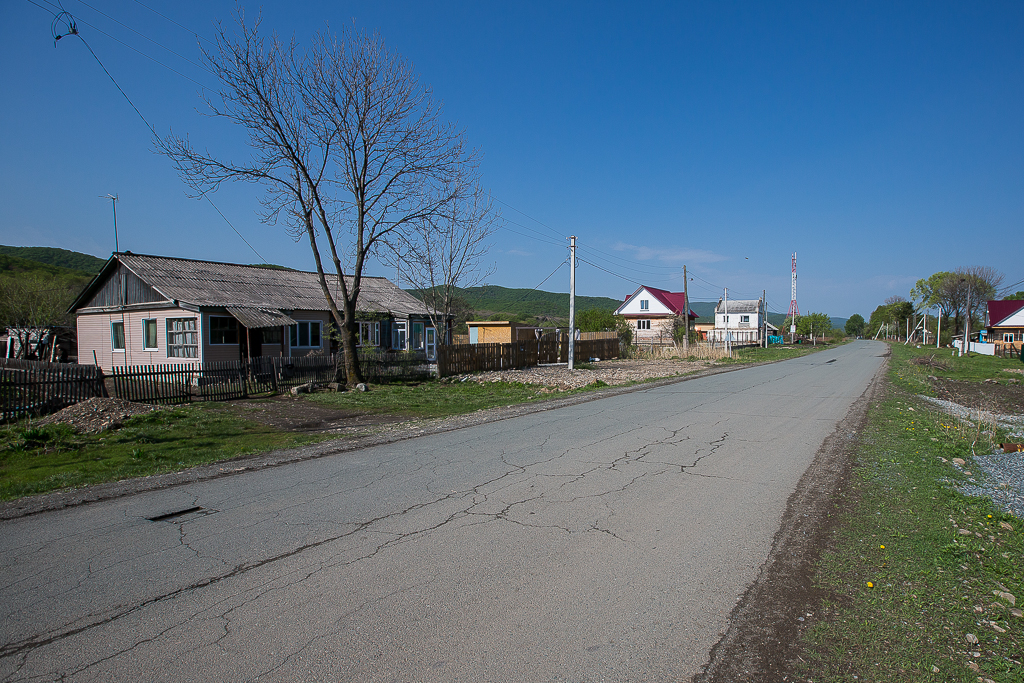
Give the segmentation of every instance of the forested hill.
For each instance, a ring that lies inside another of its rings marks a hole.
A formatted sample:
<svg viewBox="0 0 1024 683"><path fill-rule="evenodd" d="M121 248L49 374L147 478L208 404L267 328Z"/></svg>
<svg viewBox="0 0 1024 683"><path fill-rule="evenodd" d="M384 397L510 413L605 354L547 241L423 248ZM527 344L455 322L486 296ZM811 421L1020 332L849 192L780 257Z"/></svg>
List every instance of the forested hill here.
<svg viewBox="0 0 1024 683"><path fill-rule="evenodd" d="M82 253L58 248L44 247L24 247L4 246L0 245L0 255L18 258L60 268L66 271L74 271L92 276L97 274L106 260ZM10 270L6 266L3 270Z"/></svg>
<svg viewBox="0 0 1024 683"><path fill-rule="evenodd" d="M41 275L49 277L70 277L82 280L87 283L93 277L91 273L49 264L0 252L0 275L9 276L34 275Z"/></svg>
<svg viewBox="0 0 1024 683"><path fill-rule="evenodd" d="M569 300L569 293L557 293L527 289L514 289L493 285L459 289L459 295L478 318L508 314L504 317L521 320L536 318L563 319L568 318ZM621 304L619 300L605 297L576 296L576 310L580 312L590 309L614 310ZM420 290L407 290L415 296L420 297Z"/></svg>

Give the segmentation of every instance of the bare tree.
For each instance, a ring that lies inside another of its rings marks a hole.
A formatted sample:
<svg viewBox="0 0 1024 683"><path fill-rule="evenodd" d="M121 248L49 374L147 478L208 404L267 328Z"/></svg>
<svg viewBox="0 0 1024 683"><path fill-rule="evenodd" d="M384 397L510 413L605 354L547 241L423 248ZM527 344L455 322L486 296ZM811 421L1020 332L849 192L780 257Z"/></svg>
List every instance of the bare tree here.
<svg viewBox="0 0 1024 683"><path fill-rule="evenodd" d="M432 324L439 332L439 343L446 345L451 344L451 330L447 323L454 316L461 304L459 289L479 285L494 271L494 267L485 267L482 262L490 246L488 240L498 227L501 219L490 198L480 187L476 180L475 168L467 168L468 173L459 175L450 193L453 197L445 212L418 220L403 253L395 249L388 259L394 265L398 260L409 283L418 290Z"/></svg>
<svg viewBox="0 0 1024 683"><path fill-rule="evenodd" d="M441 110L406 60L388 50L380 36L347 30L339 36L327 32L316 35L307 51L300 50L294 39L285 45L275 34L268 39L260 36L258 18L250 27L239 10L237 35L230 36L220 28L215 49L204 53L207 62L222 84L216 98L206 98L212 116L223 118L246 129L253 154L250 161L234 163L195 149L188 139L170 135L158 142L159 150L173 160L180 175L199 197L218 188L226 179L259 183L265 190L263 219L268 223L283 222L295 239L308 238L321 286L339 334L347 383L351 386L361 381L356 348L356 313L366 259L390 250L391 246L450 209L458 173L477 168L475 154L466 150L462 133L442 118ZM326 279L320 240L325 240L337 288Z"/></svg>

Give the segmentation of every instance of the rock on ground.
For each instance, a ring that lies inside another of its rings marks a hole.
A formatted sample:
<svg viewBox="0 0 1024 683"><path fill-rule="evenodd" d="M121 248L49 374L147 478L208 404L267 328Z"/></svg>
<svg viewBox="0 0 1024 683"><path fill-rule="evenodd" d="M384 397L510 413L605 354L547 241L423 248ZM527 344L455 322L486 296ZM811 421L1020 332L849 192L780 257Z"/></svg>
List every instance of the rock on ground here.
<svg viewBox="0 0 1024 683"><path fill-rule="evenodd" d="M65 424L71 426L77 433L95 433L118 427L129 417L159 410L159 406L136 403L120 399L95 397L67 407L53 414L34 422L34 426L43 426L53 424Z"/></svg>

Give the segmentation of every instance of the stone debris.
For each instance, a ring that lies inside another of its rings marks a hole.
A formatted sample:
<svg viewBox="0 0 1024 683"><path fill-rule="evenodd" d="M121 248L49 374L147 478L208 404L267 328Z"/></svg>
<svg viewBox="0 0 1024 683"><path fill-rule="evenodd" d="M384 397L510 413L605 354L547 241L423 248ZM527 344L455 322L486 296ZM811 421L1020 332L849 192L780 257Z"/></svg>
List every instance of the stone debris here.
<svg viewBox="0 0 1024 683"><path fill-rule="evenodd" d="M158 406L136 403L120 399L95 397L67 407L53 414L32 422L32 426L43 426L53 424L66 424L79 433L97 433L109 429L115 429L121 426L125 420L132 416L149 413L162 408Z"/></svg>

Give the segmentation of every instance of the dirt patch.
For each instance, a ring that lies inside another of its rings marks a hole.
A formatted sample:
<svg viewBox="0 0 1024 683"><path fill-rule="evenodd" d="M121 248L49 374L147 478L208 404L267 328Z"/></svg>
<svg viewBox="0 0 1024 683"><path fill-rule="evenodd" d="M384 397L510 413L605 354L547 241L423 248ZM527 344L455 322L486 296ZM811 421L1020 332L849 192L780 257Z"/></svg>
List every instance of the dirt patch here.
<svg viewBox="0 0 1024 683"><path fill-rule="evenodd" d="M956 403L969 408L986 410L995 413L1019 415L1024 414L1024 384L1004 384L993 381L980 382L962 381L939 378L931 380L936 397Z"/></svg>
<svg viewBox="0 0 1024 683"><path fill-rule="evenodd" d="M35 427L53 424L66 424L79 433L96 433L109 429L117 429L130 417L159 410L160 406L136 403L114 398L103 398L95 397L67 407L34 422Z"/></svg>
<svg viewBox="0 0 1024 683"><path fill-rule="evenodd" d="M792 675L800 647L801 633L824 616L820 608L824 594L814 586L814 566L832 531L831 511L834 499L846 489L854 451L867 419L868 408L886 387L887 361L879 369L866 391L855 403L850 412L823 444L789 500L781 525L760 575L733 610L728 630L712 650L709 663L702 672L694 676L693 683L727 683L795 680Z"/></svg>
<svg viewBox="0 0 1024 683"><path fill-rule="evenodd" d="M232 401L224 404L226 410L239 417L282 430L292 432L338 432L357 431L366 427L409 420L410 416L399 414L371 414L359 411L334 408L289 395L280 395L267 399L252 401Z"/></svg>
<svg viewBox="0 0 1024 683"><path fill-rule="evenodd" d="M713 363L705 361L663 360L618 359L585 363L586 369L577 368L570 372L567 365L538 366L517 370L492 371L454 376L444 380L448 382L474 381L479 383L502 382L541 385L552 390L563 391L581 388L599 382L614 386L660 378L691 374L711 367Z"/></svg>

